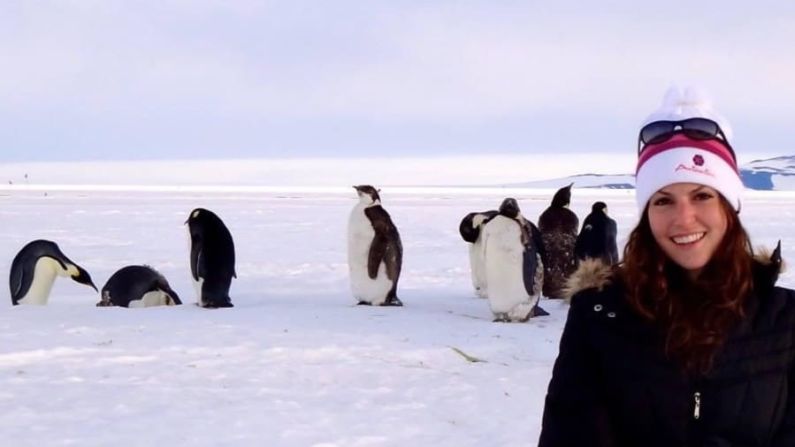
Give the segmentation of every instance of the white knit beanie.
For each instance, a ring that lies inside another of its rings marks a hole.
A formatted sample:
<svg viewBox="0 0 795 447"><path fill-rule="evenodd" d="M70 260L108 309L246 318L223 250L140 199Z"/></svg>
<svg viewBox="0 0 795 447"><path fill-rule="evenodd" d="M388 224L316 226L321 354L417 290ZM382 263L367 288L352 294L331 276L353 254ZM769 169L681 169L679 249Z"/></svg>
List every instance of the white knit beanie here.
<svg viewBox="0 0 795 447"><path fill-rule="evenodd" d="M636 199L639 212L643 212L651 196L663 187L676 183L693 183L705 185L715 189L739 212L741 208L742 194L744 189L734 155L729 147L718 139L698 140L689 138L682 134L676 134L672 138L657 144L647 144L639 155L636 171ZM716 122L727 139L731 139L732 133L727 121L714 110L704 94L694 88L688 88L684 92L674 86L666 94L662 106L645 120L641 127L656 121L677 121L698 117L710 119Z"/></svg>

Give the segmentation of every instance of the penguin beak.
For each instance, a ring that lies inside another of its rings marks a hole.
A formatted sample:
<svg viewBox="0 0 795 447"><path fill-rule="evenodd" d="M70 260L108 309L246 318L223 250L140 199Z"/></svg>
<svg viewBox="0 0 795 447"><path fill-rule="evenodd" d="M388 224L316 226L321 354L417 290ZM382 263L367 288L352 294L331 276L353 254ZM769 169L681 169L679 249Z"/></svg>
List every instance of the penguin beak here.
<svg viewBox="0 0 795 447"><path fill-rule="evenodd" d="M73 280L81 284L87 285L91 287L98 292L98 290L87 271L77 265L78 275L72 277Z"/></svg>

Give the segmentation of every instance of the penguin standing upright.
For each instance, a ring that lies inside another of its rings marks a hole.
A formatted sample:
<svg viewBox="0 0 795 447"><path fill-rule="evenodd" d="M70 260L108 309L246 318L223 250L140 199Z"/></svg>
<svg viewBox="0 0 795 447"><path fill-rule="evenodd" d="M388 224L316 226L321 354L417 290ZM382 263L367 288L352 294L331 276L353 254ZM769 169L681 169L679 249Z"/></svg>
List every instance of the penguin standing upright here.
<svg viewBox="0 0 795 447"><path fill-rule="evenodd" d="M491 310L495 318L494 322L526 321L531 317L539 315L548 315L538 305L544 281L544 270L539 246L542 242L537 228L521 215L517 202L512 198L506 198L501 205L498 214L486 223L482 230L482 245L484 254L486 278L488 286L488 298Z"/></svg>
<svg viewBox="0 0 795 447"><path fill-rule="evenodd" d="M143 307L181 305L181 301L176 293L172 289L164 276L149 266L141 265L130 265L122 268L114 273L108 280L101 290L101 300L96 306L101 307L117 306L135 308Z"/></svg>
<svg viewBox="0 0 795 447"><path fill-rule="evenodd" d="M543 259L545 271L543 294L549 298L563 298L565 294L564 290L567 278L576 270L576 262L574 251L578 231L579 221L575 213L568 209L570 202L573 183L558 190L553 197L551 204L539 217L539 226L543 239L545 255Z"/></svg>
<svg viewBox="0 0 795 447"><path fill-rule="evenodd" d="M235 252L233 240L231 234L223 222L214 212L201 208L197 208L192 211L187 221L191 240L190 263L191 271L198 294L198 303L201 307L210 308L233 307L229 294L232 278L236 278L235 265Z"/></svg>
<svg viewBox="0 0 795 447"><path fill-rule="evenodd" d="M464 241L469 242L469 253L470 267L472 283L477 295L482 298L487 298L487 287L483 254L481 233L484 225L492 218L499 213L495 209L490 211L469 213L462 220L459 227L459 231Z"/></svg>
<svg viewBox="0 0 795 447"><path fill-rule="evenodd" d="M15 257L12 262L9 281L12 305L29 304L46 305L56 276L70 277L78 283L90 286L96 290L96 287L87 271L70 260L60 249L56 243L48 240L34 240L25 245Z"/></svg>
<svg viewBox="0 0 795 447"><path fill-rule="evenodd" d="M575 255L578 262L587 258L600 259L607 265L612 265L618 263L618 255L616 239L617 233L617 223L607 215L607 206L604 202L598 201L593 204L591 213L585 218L580 232L576 240L575 249Z"/></svg>
<svg viewBox="0 0 795 447"><path fill-rule="evenodd" d="M396 293L398 280L401 272L403 252L401 240L397 229L386 210L382 207L378 190L369 185L354 186L360 200L350 213L348 225L348 261L352 293L358 304L390 306L403 306Z"/></svg>

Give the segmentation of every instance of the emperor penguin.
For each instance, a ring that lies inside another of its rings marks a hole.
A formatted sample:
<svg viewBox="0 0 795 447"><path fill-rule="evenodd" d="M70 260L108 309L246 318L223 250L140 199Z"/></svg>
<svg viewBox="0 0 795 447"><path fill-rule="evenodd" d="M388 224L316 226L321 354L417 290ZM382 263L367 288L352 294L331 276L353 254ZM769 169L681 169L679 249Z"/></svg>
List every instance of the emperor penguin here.
<svg viewBox="0 0 795 447"><path fill-rule="evenodd" d="M481 237L484 255L489 304L496 322L523 322L534 316L547 315L538 305L544 281L544 271L540 249L541 237L536 227L521 215L516 199L506 197L499 209L499 214L492 218L483 228Z"/></svg>
<svg viewBox="0 0 795 447"><path fill-rule="evenodd" d="M403 306L397 295L396 290L402 266L403 249L398 231L387 211L382 207L378 190L369 185L354 186L360 200L350 213L348 225L348 261L352 293L359 305Z"/></svg>
<svg viewBox="0 0 795 447"><path fill-rule="evenodd" d="M584 219L583 224L575 244L575 255L578 262L587 258L600 259L607 265L612 265L617 264L619 260L616 240L617 234L617 223L607 215L607 205L601 201L593 203L591 213Z"/></svg>
<svg viewBox="0 0 795 447"><path fill-rule="evenodd" d="M60 249L56 243L48 240L34 240L23 247L15 257L12 262L9 281L12 305L27 304L46 305L56 276L70 277L76 282L90 286L96 290L97 289L87 271L70 260Z"/></svg>
<svg viewBox="0 0 795 447"><path fill-rule="evenodd" d="M214 308L233 307L229 294L232 278L236 278L235 263L235 249L231 234L221 219L213 212L203 208L197 208L192 211L186 222L188 226L191 241L190 260L191 271L198 297L198 305L207 308Z"/></svg>
<svg viewBox="0 0 795 447"><path fill-rule="evenodd" d="M177 294L173 290L164 276L149 266L141 265L131 265L122 268L114 273L108 280L101 290L101 301L97 303L97 307L116 306L134 308L178 305L182 304Z"/></svg>
<svg viewBox="0 0 795 447"><path fill-rule="evenodd" d="M543 259L545 267L545 277L543 294L549 298L564 298L566 281L576 268L576 261L574 250L578 233L579 221L577 215L568 208L570 204L572 183L567 186L559 189L555 194L550 205L539 217L538 225L543 237L545 255Z"/></svg>
<svg viewBox="0 0 795 447"><path fill-rule="evenodd" d="M483 254L481 233L484 225L499 212L495 210L480 212L473 212L466 215L461 222L459 227L459 231L464 241L469 242L469 255L471 278L473 286L477 295L481 298L487 298L487 286Z"/></svg>

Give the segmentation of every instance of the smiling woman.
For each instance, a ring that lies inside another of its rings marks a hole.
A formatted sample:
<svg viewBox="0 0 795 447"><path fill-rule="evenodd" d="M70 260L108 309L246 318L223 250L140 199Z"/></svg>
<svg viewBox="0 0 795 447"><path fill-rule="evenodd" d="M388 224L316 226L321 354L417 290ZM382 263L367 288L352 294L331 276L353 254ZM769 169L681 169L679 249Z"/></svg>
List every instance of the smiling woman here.
<svg viewBox="0 0 795 447"><path fill-rule="evenodd" d="M795 356L795 291L774 286L781 264L779 248L770 256L754 256L748 235L739 218L743 191L727 124L696 91L672 91L667 95L662 108L650 116L639 134L639 151L636 181L640 221L629 236L622 262L616 268L585 262L574 275L571 305L546 399L540 446L643 446L705 445L795 446L795 401L793 363ZM577 431L570 428L571 421L578 421Z"/></svg>

